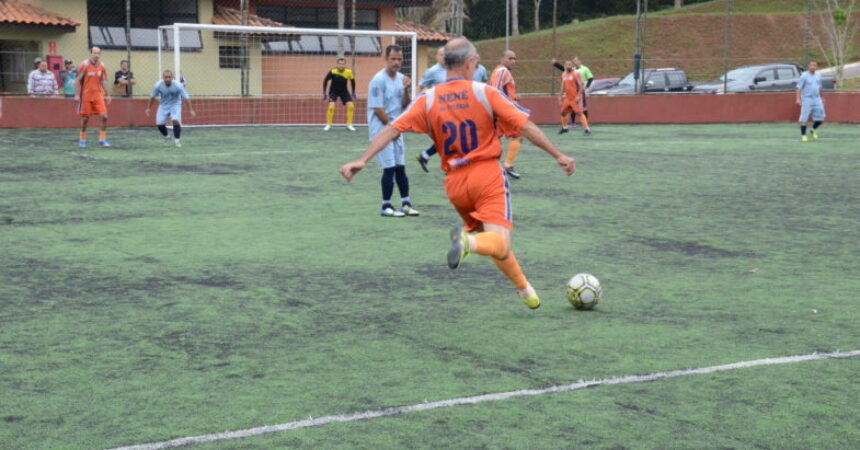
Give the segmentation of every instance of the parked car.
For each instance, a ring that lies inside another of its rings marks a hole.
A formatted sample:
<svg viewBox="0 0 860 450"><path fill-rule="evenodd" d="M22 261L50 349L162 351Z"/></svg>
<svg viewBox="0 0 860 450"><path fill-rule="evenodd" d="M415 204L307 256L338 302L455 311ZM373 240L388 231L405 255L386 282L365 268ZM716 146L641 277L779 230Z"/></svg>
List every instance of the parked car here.
<svg viewBox="0 0 860 450"><path fill-rule="evenodd" d="M600 79L593 79L591 86L585 91L589 94L595 91L604 90L609 88L615 85L619 82L620 78L602 78Z"/></svg>
<svg viewBox="0 0 860 450"><path fill-rule="evenodd" d="M693 92L698 93L723 94L727 92L732 93L747 92L790 91L795 90L797 82L804 69L796 64L792 63L776 63L769 64L745 66L730 70L727 74L712 82L694 84ZM836 81L831 77L822 77L822 88L826 90L834 90ZM723 81L727 78L728 82Z"/></svg>
<svg viewBox="0 0 860 450"><path fill-rule="evenodd" d="M657 69L646 69L640 82L644 84L644 91L648 93L669 92L685 92L691 90L692 86L687 79L686 73L683 70L674 68L661 68ZM608 88L601 90L593 90L590 95L626 95L635 94L636 83L632 72L621 79L614 85Z"/></svg>

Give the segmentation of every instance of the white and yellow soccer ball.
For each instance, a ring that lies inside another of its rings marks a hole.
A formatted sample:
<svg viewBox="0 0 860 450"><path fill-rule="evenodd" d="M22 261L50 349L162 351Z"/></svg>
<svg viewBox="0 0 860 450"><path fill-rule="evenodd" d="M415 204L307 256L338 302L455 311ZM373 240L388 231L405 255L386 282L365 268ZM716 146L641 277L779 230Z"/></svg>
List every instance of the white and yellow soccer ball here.
<svg viewBox="0 0 860 450"><path fill-rule="evenodd" d="M602 289L599 280L592 275L585 273L581 273L573 276L567 284L566 289L567 298L576 309L585 310L593 309L599 302L602 298Z"/></svg>

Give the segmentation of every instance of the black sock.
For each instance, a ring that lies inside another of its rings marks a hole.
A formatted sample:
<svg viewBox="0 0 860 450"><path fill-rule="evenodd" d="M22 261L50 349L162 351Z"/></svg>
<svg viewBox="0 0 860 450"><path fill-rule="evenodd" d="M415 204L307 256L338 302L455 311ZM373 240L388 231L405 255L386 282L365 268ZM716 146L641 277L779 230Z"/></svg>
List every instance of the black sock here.
<svg viewBox="0 0 860 450"><path fill-rule="evenodd" d="M394 187L395 167L389 168L384 168L381 180L382 193L382 197L383 205L390 205L390 201L393 193Z"/></svg>
<svg viewBox="0 0 860 450"><path fill-rule="evenodd" d="M394 166L395 173L395 177L401 198L409 197L409 184L407 174L406 176L405 166L401 165Z"/></svg>
<svg viewBox="0 0 860 450"><path fill-rule="evenodd" d="M813 126L813 130L816 130L822 123L822 121L814 121Z"/></svg>
<svg viewBox="0 0 860 450"><path fill-rule="evenodd" d="M159 131L163 137L167 137L168 135L168 131L166 125L159 125L157 126Z"/></svg>
<svg viewBox="0 0 860 450"><path fill-rule="evenodd" d="M435 145L434 145L425 150L426 155L429 157L437 153L437 149L436 149Z"/></svg>
<svg viewBox="0 0 860 450"><path fill-rule="evenodd" d="M807 127L806 125L802 125L800 126L801 132L801 133L804 137L806 135Z"/></svg>
<svg viewBox="0 0 860 450"><path fill-rule="evenodd" d="M181 126L180 124L177 124L173 125L173 134L175 139L180 139L181 131Z"/></svg>

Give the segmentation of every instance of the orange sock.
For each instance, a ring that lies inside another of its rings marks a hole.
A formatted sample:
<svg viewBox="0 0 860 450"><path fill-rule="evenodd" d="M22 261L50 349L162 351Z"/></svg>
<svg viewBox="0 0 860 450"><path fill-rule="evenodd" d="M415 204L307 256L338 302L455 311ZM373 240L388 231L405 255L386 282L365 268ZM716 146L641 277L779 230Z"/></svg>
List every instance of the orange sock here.
<svg viewBox="0 0 860 450"><path fill-rule="evenodd" d="M80 140L82 141L86 141L87 139L87 132L85 131L81 131L80 134Z"/></svg>
<svg viewBox="0 0 860 450"><path fill-rule="evenodd" d="M99 140L102 141L106 140L106 134L107 134L106 130L100 130L99 133Z"/></svg>
<svg viewBox="0 0 860 450"><path fill-rule="evenodd" d="M579 115L580 121L582 125L586 130L590 128L589 125L588 120L585 114L584 113L580 113Z"/></svg>
<svg viewBox="0 0 860 450"><path fill-rule="evenodd" d="M475 249L473 253L491 257L495 259L499 259L504 258L508 251L507 245L504 238L499 234L495 232L481 232L472 236L475 242Z"/></svg>
<svg viewBox="0 0 860 450"><path fill-rule="evenodd" d="M569 120L568 116L566 115L562 115L561 118L561 124L562 128L566 129L568 128Z"/></svg>
<svg viewBox="0 0 860 450"><path fill-rule="evenodd" d="M508 256L503 260L493 258L493 261L499 269L512 283L517 290L523 290L528 286L528 282L513 252L508 252Z"/></svg>
<svg viewBox="0 0 860 450"><path fill-rule="evenodd" d="M512 166L517 157L520 150L520 146L521 144L519 140L513 140L508 143L507 155L506 153L505 164L508 166Z"/></svg>

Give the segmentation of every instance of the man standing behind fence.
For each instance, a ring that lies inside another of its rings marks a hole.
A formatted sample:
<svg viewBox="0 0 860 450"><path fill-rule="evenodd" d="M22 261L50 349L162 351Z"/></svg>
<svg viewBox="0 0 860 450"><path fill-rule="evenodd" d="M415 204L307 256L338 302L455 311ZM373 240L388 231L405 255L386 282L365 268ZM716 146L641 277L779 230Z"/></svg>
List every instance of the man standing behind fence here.
<svg viewBox="0 0 860 450"><path fill-rule="evenodd" d="M41 61L37 69L32 71L28 78L28 93L37 96L52 96L58 94L58 86L55 74L48 70L48 63L45 61Z"/></svg>

